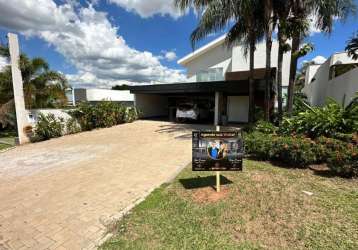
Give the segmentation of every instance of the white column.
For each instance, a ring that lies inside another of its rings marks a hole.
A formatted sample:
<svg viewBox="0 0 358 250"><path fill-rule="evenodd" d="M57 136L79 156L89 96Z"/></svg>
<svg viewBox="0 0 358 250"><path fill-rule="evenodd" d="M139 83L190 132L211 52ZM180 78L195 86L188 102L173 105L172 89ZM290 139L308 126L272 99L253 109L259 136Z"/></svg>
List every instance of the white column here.
<svg viewBox="0 0 358 250"><path fill-rule="evenodd" d="M214 116L214 125L217 126L219 125L219 121L220 109L220 92L215 92L215 107L214 111L215 109Z"/></svg>
<svg viewBox="0 0 358 250"><path fill-rule="evenodd" d="M9 33L8 35L9 45L9 49L11 62L12 80L13 84L14 96L16 114L18 134L18 143L21 144L29 142L29 138L25 135L24 128L29 124L27 120L27 112L25 108L24 94L23 89L23 84L21 72L19 66L19 47L18 38L16 34Z"/></svg>

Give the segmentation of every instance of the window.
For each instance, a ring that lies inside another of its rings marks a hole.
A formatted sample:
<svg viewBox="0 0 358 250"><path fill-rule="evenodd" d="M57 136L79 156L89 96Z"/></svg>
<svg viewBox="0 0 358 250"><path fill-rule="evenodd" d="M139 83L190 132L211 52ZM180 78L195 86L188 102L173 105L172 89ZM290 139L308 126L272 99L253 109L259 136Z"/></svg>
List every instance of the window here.
<svg viewBox="0 0 358 250"><path fill-rule="evenodd" d="M200 71L197 75L197 82L203 82L216 81L220 81L224 80L223 69L224 68L209 68L211 69Z"/></svg>

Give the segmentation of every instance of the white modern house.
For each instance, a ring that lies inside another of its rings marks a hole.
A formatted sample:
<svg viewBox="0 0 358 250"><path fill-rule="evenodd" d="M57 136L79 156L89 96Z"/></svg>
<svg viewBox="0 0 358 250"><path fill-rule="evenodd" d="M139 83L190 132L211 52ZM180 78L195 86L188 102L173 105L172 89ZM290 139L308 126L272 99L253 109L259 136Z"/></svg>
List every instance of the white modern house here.
<svg viewBox="0 0 358 250"><path fill-rule="evenodd" d="M219 124L223 120L242 123L248 122L249 102L248 90L249 66L249 57L245 57L243 47L238 44L229 48L225 42L225 36L222 36L206 45L189 54L178 61L179 64L186 68L188 82L183 83L131 86L130 89L134 95L135 101L135 106L141 110L144 117L167 116L172 119L175 108L180 102L195 102L203 104L213 113L212 118L215 124ZM255 53L255 69L254 74L256 90L255 93L255 104L258 106L264 106L265 68L266 53L265 42L258 44ZM275 92L273 83L276 79L278 48L278 42L274 40L272 48L272 64L271 69L272 97ZM290 57L290 53L285 53L283 61L283 83L284 89L287 89L289 79ZM274 100L271 101L273 106Z"/></svg>
<svg viewBox="0 0 358 250"><path fill-rule="evenodd" d="M346 52L339 53L335 53L322 64L320 65L311 65L307 68L305 80L305 84L303 91L307 96L310 103L315 106L320 106L324 105L328 97L335 99L338 102L344 105L348 105L358 90L358 60L354 60L348 56Z"/></svg>

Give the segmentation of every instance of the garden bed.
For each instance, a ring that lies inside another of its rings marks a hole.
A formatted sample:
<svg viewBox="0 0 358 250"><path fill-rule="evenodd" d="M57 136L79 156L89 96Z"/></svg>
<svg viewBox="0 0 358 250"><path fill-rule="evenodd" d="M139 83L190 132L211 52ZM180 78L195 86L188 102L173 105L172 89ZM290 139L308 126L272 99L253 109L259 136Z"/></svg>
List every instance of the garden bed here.
<svg viewBox="0 0 358 250"><path fill-rule="evenodd" d="M244 160L244 172L222 172L223 193L219 195L214 191L215 177L213 172L192 172L189 165L172 183L164 185L156 190L143 202L136 207L115 226L114 237L102 245L102 249L259 249L358 249L358 236L356 232L358 225L357 189L358 185L358 179L346 179L338 177L326 178L309 169L285 168L274 166L269 163Z"/></svg>

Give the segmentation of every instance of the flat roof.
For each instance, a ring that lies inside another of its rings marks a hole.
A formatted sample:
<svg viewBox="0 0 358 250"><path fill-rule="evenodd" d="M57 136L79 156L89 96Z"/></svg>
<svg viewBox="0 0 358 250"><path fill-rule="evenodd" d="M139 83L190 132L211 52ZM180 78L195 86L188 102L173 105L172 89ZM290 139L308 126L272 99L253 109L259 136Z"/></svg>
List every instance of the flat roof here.
<svg viewBox="0 0 358 250"><path fill-rule="evenodd" d="M166 94L189 93L215 93L216 91L220 92L224 92L236 94L240 94L244 95L248 94L248 80L242 80L240 81L223 81L201 82L192 82L165 84L138 85L128 87L131 93L138 94Z"/></svg>

